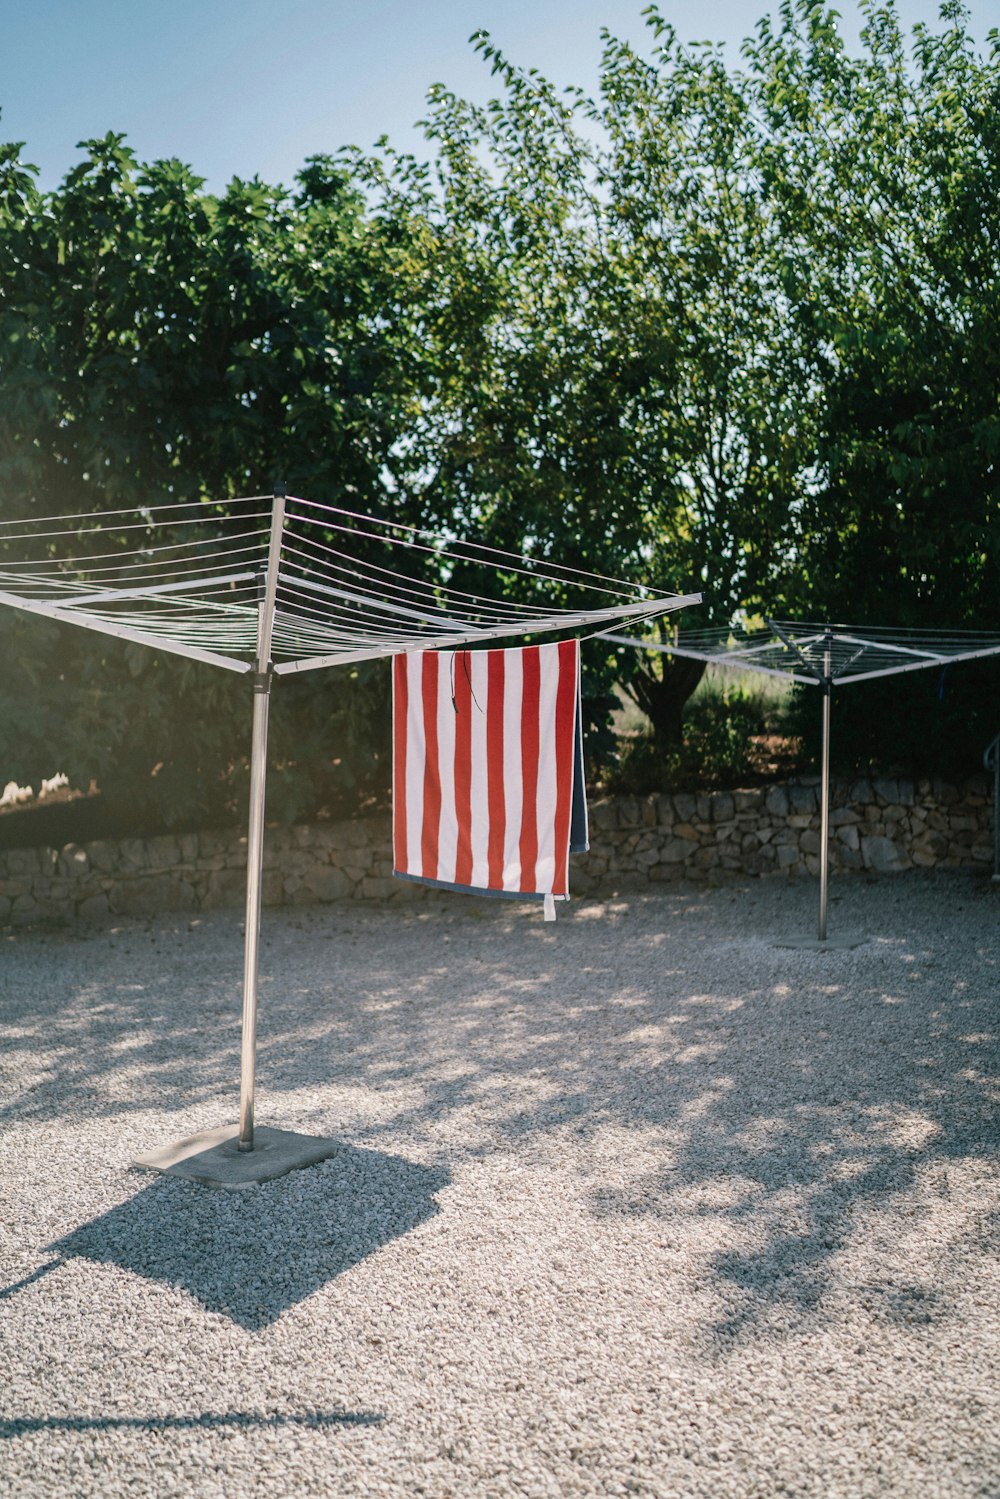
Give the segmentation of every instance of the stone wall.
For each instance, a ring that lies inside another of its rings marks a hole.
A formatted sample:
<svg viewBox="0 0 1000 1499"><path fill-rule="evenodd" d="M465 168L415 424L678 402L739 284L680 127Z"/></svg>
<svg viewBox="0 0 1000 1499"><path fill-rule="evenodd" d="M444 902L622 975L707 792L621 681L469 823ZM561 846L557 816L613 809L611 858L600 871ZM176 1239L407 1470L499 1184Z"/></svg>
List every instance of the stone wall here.
<svg viewBox="0 0 1000 1499"><path fill-rule="evenodd" d="M574 866L574 887L581 890L624 876L664 882L678 877L713 882L739 875L798 875L819 873L820 785L818 777L805 777L752 789L707 793L682 793L599 802L591 808L591 853ZM896 871L916 867L989 867L993 858L993 817L991 788L982 776L959 785L929 780L862 779L830 785L830 867L834 870Z"/></svg>
<svg viewBox="0 0 1000 1499"><path fill-rule="evenodd" d="M571 888L580 895L621 885L687 879L714 883L741 876L816 874L819 867L819 779L807 777L754 789L607 799L591 804L591 852L572 861ZM0 850L0 923L12 924L139 915L239 906L244 898L246 839L237 833L213 832L45 849ZM989 867L993 857L992 804L985 777L957 785L931 781L863 780L834 784L831 790L831 867L835 870L895 871L913 867ZM348 898L414 900L426 894L420 886L391 878L391 828L387 814L358 821L269 828L265 848L264 901L270 905L313 904Z"/></svg>

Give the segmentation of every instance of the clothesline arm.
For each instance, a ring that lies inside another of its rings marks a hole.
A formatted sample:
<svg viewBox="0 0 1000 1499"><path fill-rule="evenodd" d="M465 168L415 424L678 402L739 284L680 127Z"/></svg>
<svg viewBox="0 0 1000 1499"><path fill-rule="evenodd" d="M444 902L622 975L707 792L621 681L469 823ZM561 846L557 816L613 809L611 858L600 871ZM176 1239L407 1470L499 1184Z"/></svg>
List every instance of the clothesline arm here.
<svg viewBox="0 0 1000 1499"><path fill-rule="evenodd" d="M164 638L148 632L98 619L77 610L68 609L36 600L28 600L0 590L0 602L25 612L80 626L94 631L184 656L242 674L253 671L252 663L231 658L173 638Z"/></svg>
<svg viewBox="0 0 1000 1499"><path fill-rule="evenodd" d="M541 617L498 626L450 633L390 647L382 646L345 654L339 653L276 664L275 673L280 675L379 658L414 649L456 648L477 642L574 629L590 624L624 618L650 618L700 603L703 596L699 593L668 599L653 599L632 605L556 617Z"/></svg>
<svg viewBox="0 0 1000 1499"><path fill-rule="evenodd" d="M683 646L665 646L610 632L605 632L599 637L613 643L625 645L639 649L652 650L664 654L674 654L716 665L742 668L788 680L792 680L814 686L818 685L818 678L779 668L765 666L756 661L747 660L743 653L728 656L724 654L698 650Z"/></svg>

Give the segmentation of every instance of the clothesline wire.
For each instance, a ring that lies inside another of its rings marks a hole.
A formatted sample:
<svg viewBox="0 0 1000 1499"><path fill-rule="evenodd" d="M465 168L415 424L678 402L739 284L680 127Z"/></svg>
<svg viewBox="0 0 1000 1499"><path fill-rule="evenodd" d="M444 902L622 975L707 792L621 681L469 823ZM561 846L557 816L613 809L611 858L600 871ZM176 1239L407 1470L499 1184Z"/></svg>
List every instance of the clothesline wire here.
<svg viewBox="0 0 1000 1499"><path fill-rule="evenodd" d="M91 523L119 515L152 513L161 510L193 509L202 512L196 519L202 521L208 518L206 512L242 504L267 502L273 498L269 495L235 497L221 501L190 500L177 502L153 503L147 506L135 505L119 509L61 514L34 518L22 517L8 521L0 521L0 529L17 525L41 525L49 522L79 520ZM48 533L52 535L74 535L86 527L78 527L70 530ZM215 519L223 520L230 517L225 513ZM19 538L15 537L0 536L3 541ZM260 513L270 516L270 510ZM172 521L158 524L176 524Z"/></svg>
<svg viewBox="0 0 1000 1499"><path fill-rule="evenodd" d="M413 633L407 626L394 626L391 632L381 629L376 636L359 632L355 628L348 636L341 631L340 638L347 643L364 643L370 639L375 639L393 654L393 646L404 650L414 639L418 643L427 637L421 633ZM468 629L463 627L464 622L452 622L450 630L445 630L443 625L436 626L432 623L428 625L432 637L445 649L449 648L447 636L452 633L456 638L456 648L459 641L471 646L476 643L475 638L470 639ZM522 622L529 627L522 633L531 634L559 634L569 627L562 619L550 617L544 617L544 623L540 623L537 616L533 619ZM663 610L663 602L650 601L649 611L637 617L640 625ZM512 638L522 632L518 623L511 623L507 632ZM605 622L594 634L608 628ZM279 614L276 619L276 628L283 617ZM612 607L605 612L613 616L615 612Z"/></svg>
<svg viewBox="0 0 1000 1499"><path fill-rule="evenodd" d="M352 638L363 638L369 641L376 641L384 637L389 630L394 636L402 635L417 640L436 628L431 623L419 626L417 622L407 623L394 619L375 628L365 628L364 620L343 610L321 611L305 604L296 604L296 612L283 615L283 619L296 623L301 621L316 633L319 639L326 623L331 639L337 631L347 628L352 632ZM437 626L438 633L442 627L440 622ZM312 617L303 619L304 613Z"/></svg>
<svg viewBox="0 0 1000 1499"><path fill-rule="evenodd" d="M217 629L218 617L239 610L244 619L233 623L255 640L256 611L241 600L255 601L256 585L251 583L231 588L223 601L200 597L204 589L198 591L198 597L176 595L156 598L152 608L139 609L147 600L123 600L118 608L88 607L86 599L81 599L75 607L91 617L113 622L131 622L138 616L144 627L156 628L158 632L179 634L182 629L198 629L198 622L189 623L178 617L200 610L213 612L213 620L206 628ZM347 606L335 605L330 609L319 610L311 604L296 602L296 610L309 613L317 622L303 621L303 635L319 643L339 639L357 643L368 643L386 638L386 626L366 630L355 612ZM440 633L443 622L433 620L406 622L392 620L390 638L394 640L418 640L429 631ZM277 614L281 623L295 629L299 623L299 612L294 615ZM348 632L335 628L332 618L344 620L353 628ZM455 630L460 630L466 621L455 622Z"/></svg>
<svg viewBox="0 0 1000 1499"><path fill-rule="evenodd" d="M199 559L185 554L211 545L225 548L229 559L238 554L244 555L264 545L266 533L242 531L228 537L223 534L191 538L179 542L161 543L115 553L109 548L99 553L94 552L60 560L58 565L62 578L69 571L82 570L85 563L100 564L89 568L91 575L103 577L112 573L129 580L166 569L194 571ZM404 584L396 574L375 564L358 564L358 559L311 537L296 537L303 545L349 564L347 573L368 583L373 573L378 575L381 593L386 588L382 578L390 578L393 588L403 595L433 597L435 607L440 609L442 599L473 599L479 609L487 608L496 618L509 614L534 612L531 605L496 599L487 600L466 590L456 589L446 584L431 584L419 579L410 579ZM441 546L429 547L355 526L347 527L331 522L324 522L329 528L382 545L399 546L421 551L438 559L446 557L466 565L485 565L482 558L454 552ZM531 567L513 569L537 581L545 580L545 574L557 572L567 575L557 581L600 576L533 559L521 559L531 561ZM52 568L53 558L30 558L14 563L11 571ZM149 531L168 523L144 520L119 527L118 532L137 529ZM471 550L509 558L515 555L472 543L459 543ZM5 538L8 542L14 539L43 540L55 534L36 531ZM92 523L99 517L92 515L82 518L91 522L89 530L65 532L61 534L96 534L101 530ZM316 507L326 514L356 517L356 513L332 507ZM249 536L253 538L252 547L236 548L232 544ZM291 537L286 533L284 544L303 558L303 553L291 544ZM171 507L157 507L173 510L194 508L191 501ZM404 527L412 535L429 535L423 528ZM311 525L308 517L296 515L293 510L288 517ZM251 517L240 518L265 519L267 512L257 512ZM102 513L115 516L139 511L122 511ZM595 588L595 592L612 593L611 589ZM141 559L126 568L126 561L136 558ZM305 558L313 566L317 565L314 559ZM303 501L308 506L313 507L313 502ZM634 598L638 588L629 597ZM254 502L248 497L246 503Z"/></svg>
<svg viewBox="0 0 1000 1499"><path fill-rule="evenodd" d="M348 535L359 536L390 546L398 547L413 552L420 552L439 558L447 558L460 563L482 567L491 565L486 559L466 556L452 552L445 548L428 547L418 543L361 531L355 528L343 527L327 524L327 530L338 530ZM558 582L564 584L571 582L569 578L557 578L544 571L552 566L547 563L538 563L527 569L506 563L503 571L519 574L541 582ZM640 591L640 586L630 595L594 584L584 584L590 591L607 594L616 597L635 597L635 592ZM346 555L333 548L326 548L335 555Z"/></svg>
<svg viewBox="0 0 1000 1499"><path fill-rule="evenodd" d="M286 540L284 551L307 562L309 572L315 572L319 576L355 578L368 587L375 581L381 590L380 596L426 601L428 608L440 612L444 603L453 600L470 600L480 611L488 610L499 619L509 615L537 613L537 607L512 601L487 599L465 591L414 579L407 584L399 583L397 574L374 565L369 565L368 573L354 566L339 566L322 559L314 559ZM381 576L374 580L369 577L369 571ZM383 583L381 575L390 580L390 584ZM332 553L346 558L346 554ZM284 577L281 586L287 586ZM554 610L560 606L548 606ZM457 608L466 607L460 603ZM310 546L318 545L309 541Z"/></svg>
<svg viewBox="0 0 1000 1499"><path fill-rule="evenodd" d="M266 540L265 532L239 532L232 536L213 536L126 550L117 554L109 550L60 560L59 582L44 580L45 586L88 586L87 582L67 584L66 572L81 570L84 563L102 563L86 570L93 579L117 576L124 584L139 580L146 582L157 572L173 575L186 568L189 573L210 571L195 557L182 555L192 550L210 545L225 547L227 562L215 565L216 570L230 567L237 556L247 556L263 548ZM330 563L324 564L333 570L369 583L372 572L378 575L380 592L385 593L384 579L388 579L398 595L433 599L433 608L440 609L442 598L474 600L479 610L499 620L506 615L532 614L538 611L530 605L506 600L487 599L466 591L411 578L405 585L396 574L375 564L360 565L347 554L308 537L298 538L304 545L353 565L341 569ZM51 557L14 562L9 571L40 569L53 566ZM363 533L355 528L337 528L384 544L387 539L374 533ZM284 546L316 568L317 562L294 547L286 534ZM252 546L234 547L233 542L252 537ZM126 559L141 558L130 567L125 567ZM533 568L527 575L537 578L540 574ZM149 529L145 525L120 529ZM548 606L553 612L561 606ZM461 558L468 564L475 559Z"/></svg>
<svg viewBox="0 0 1000 1499"><path fill-rule="evenodd" d="M539 579L558 574L568 581L581 578L615 586L607 592L624 590L631 596L644 586L599 573L457 537L447 546L442 546L440 533L396 520L389 520L299 497L290 497L289 504L302 505L321 514L359 522L376 529L368 530L298 515L300 521L391 545L406 547L467 564L484 565L484 557L501 557L514 563L529 562L531 567L510 569ZM265 503L273 497L263 494L214 500L199 499L129 506L99 511L78 512L0 521L0 542L5 544L22 540L42 540L102 530L101 521L131 514L141 519L116 526L116 533L134 529L149 530L182 524L223 523L227 520L269 519L270 510L261 510L252 515L231 516L231 507ZM436 544L425 547L384 532L400 531L432 540ZM215 536L186 544L200 545L226 538ZM64 524L46 532L37 528L59 522ZM194 512L182 521L175 516L178 511ZM64 523L79 520L81 525L69 528Z"/></svg>
<svg viewBox="0 0 1000 1499"><path fill-rule="evenodd" d="M377 628L365 628L364 622L356 616L340 616L327 624L326 616L314 611L315 621L303 620L299 614L278 615L291 624L304 624L318 641L324 638L334 639L340 636L354 640L375 643L389 639L404 640L419 644L421 640L440 637L442 633L467 634L474 632L478 627L467 621L407 621L392 619L379 624ZM511 626L512 634L518 626Z"/></svg>
<svg viewBox="0 0 1000 1499"><path fill-rule="evenodd" d="M348 645L371 644L372 637L364 632L352 632L343 628L323 627L295 617L283 617L276 616L274 630L274 642L276 647L280 639L293 639L327 649L342 644Z"/></svg>
<svg viewBox="0 0 1000 1499"><path fill-rule="evenodd" d="M399 592L413 596L424 594L468 599L501 611L537 612L537 606L526 603L489 598L456 588L449 584L433 582L405 575L407 582L401 582L399 574L373 563L361 563L350 554L310 538L295 537L296 541L330 556L337 557L349 565L345 567L332 563L308 559L313 566L323 565L337 573L355 576L367 582L371 572L379 575L378 586L384 588L381 577L390 579L393 587ZM283 551L302 557L306 555L286 537L283 546ZM588 584L588 591L607 593L607 590L591 590ZM556 610L565 607L549 605L549 609ZM571 608L566 608L566 612L577 612ZM551 581L540 577L539 581Z"/></svg>
<svg viewBox="0 0 1000 1499"><path fill-rule="evenodd" d="M508 565L504 571L517 573L543 581L569 582L574 577L598 578L622 586L606 589L598 584L585 584L593 591L634 598L635 593L644 589L644 585L632 585L582 570L572 569L545 560L537 561L523 554L511 553L472 542L458 542L490 555L532 562L531 569ZM355 536L360 536L386 544L478 566L490 566L485 557L471 557L442 546L427 546L419 543L324 521L324 528ZM401 526L397 527L421 535L434 535L419 528ZM353 515L330 507L318 507L331 513ZM556 572L568 573L567 579L558 579L550 575ZM308 522L308 518L290 512L293 518ZM295 503L314 503L296 500Z"/></svg>
<svg viewBox="0 0 1000 1499"><path fill-rule="evenodd" d="M237 608L242 609L258 600L256 581L226 585L224 598L212 597L213 590L207 585L190 593L132 598L127 596L119 601L108 599L106 595L98 595L100 603L93 605L85 596L76 600L72 607L90 612L103 607L107 613L117 609L128 617L133 617L137 611L152 616L159 611L167 610L175 613L186 610L205 609L220 613Z"/></svg>
<svg viewBox="0 0 1000 1499"><path fill-rule="evenodd" d="M114 588L102 587L99 573L92 574L87 581L66 578L56 579L32 577L26 580L17 577L11 578L0 568L0 590L15 593L27 598L47 599L57 603L61 600L85 601L93 596L110 593L119 596L122 602L130 601L137 595L141 598L140 590L151 589L193 592L231 587L230 580L234 571L243 573L250 572L256 577L256 570L249 566L230 563L222 567L218 574L203 574L192 580L178 580L169 572L166 577L141 573L126 585L116 578ZM146 594L147 599L154 600L157 594Z"/></svg>
<svg viewBox="0 0 1000 1499"><path fill-rule="evenodd" d="M25 532L7 536L0 535L0 546L6 547L19 542L36 542L64 536L106 538L111 542L126 531L144 531L148 536L159 530L169 529L172 533L185 526L205 525L208 517L202 517L185 521L172 521L155 524L143 521L117 526L113 532L100 526L82 527L61 531ZM243 525L252 520L269 521L269 511L259 511L226 518ZM220 533L214 532L210 536L188 543L192 545L202 545L210 541L222 539ZM144 549L154 551L163 547L150 546ZM267 537L266 525L259 533ZM71 554L66 560L74 560Z"/></svg>
<svg viewBox="0 0 1000 1499"><path fill-rule="evenodd" d="M153 635L166 642L179 641L184 644L194 644L205 643L215 648L227 647L232 650L252 654L255 636L252 630L220 629L216 622L196 622L181 633L157 619L143 619L134 626L137 633ZM95 619L108 626L121 627L121 622L113 616L107 618L97 615Z"/></svg>
<svg viewBox="0 0 1000 1499"><path fill-rule="evenodd" d="M202 584L215 586L234 572L252 572L256 577L260 572L251 559L232 558L192 577L178 577L175 570L131 571L123 578L114 573L106 577L107 569L94 569L84 579L65 575L54 578L48 575L12 575L0 566L0 574L8 591L17 591L26 595L84 597L93 592L114 592L126 597L142 588L162 588L177 585L194 590Z"/></svg>
<svg viewBox="0 0 1000 1499"><path fill-rule="evenodd" d="M537 613L537 607L512 601L490 599L445 585L432 584L415 578L407 584L398 583L398 575L372 564L367 572L355 567L339 566L322 559L314 559L286 541L285 551L306 561L309 573L336 578L358 579L361 585L370 588L374 582L380 588L377 597L416 600L435 612L440 612L445 606L453 610L467 608L466 604L452 601L470 600L479 612L487 610L500 619L508 615ZM378 575L374 580L370 575L371 571ZM560 606L550 606L553 610Z"/></svg>
<svg viewBox="0 0 1000 1499"><path fill-rule="evenodd" d="M186 561L199 559L175 559L158 562L139 563L123 568L119 566L97 566L76 570L67 569L52 572L22 571L22 567L29 564L8 563L0 557L0 574L12 581L20 580L27 586L44 584L74 590L107 585L91 582L95 578L108 573L118 578L123 591L132 586L141 577L151 586L157 586L157 578L149 574L164 574L159 581L165 584L172 578L179 582L189 581L194 587L201 578L209 579L216 573L237 570L261 572L261 553L257 547L242 547L218 554L219 562L208 562L194 570L181 566Z"/></svg>
<svg viewBox="0 0 1000 1499"><path fill-rule="evenodd" d="M307 500L300 497L289 497L296 504L303 504L315 509L365 521L370 524L380 525L433 538L439 534L426 528L408 525L401 522L385 520L369 516L340 507L327 506L315 501ZM579 577L590 577L606 583L613 583L627 590L642 586L633 584L628 581L585 570L569 568L562 564L546 561L541 565ZM453 544L473 547L489 555L506 557L515 560L531 560L524 554L511 552L482 543L466 541L456 537ZM471 561L476 560L445 552L439 554L458 556L458 560Z"/></svg>
<svg viewBox="0 0 1000 1499"><path fill-rule="evenodd" d="M58 559L46 558L30 558L11 561L4 559L0 562L4 571L45 568L53 569L53 576L63 578L73 571L85 571L89 574L119 572L126 576L141 569L156 568L161 569L178 568L185 565L203 567L199 557L176 557L164 560L153 560L156 554L186 551L193 547L213 546L218 550L221 546L225 548L224 555L230 559L235 555L255 555L263 561L266 557L266 534L249 531L238 533L230 538L208 537L193 541L162 544L154 548L137 548L115 553L108 551ZM252 536L255 540L247 546L233 547L228 543ZM125 558L150 558L131 565L125 563ZM79 564L92 562L106 565L82 569Z"/></svg>
<svg viewBox="0 0 1000 1499"><path fill-rule="evenodd" d="M998 639L996 633L951 628L939 631L928 627L855 626L841 623L796 621L790 621L774 618L772 623L788 633L800 631L822 635L829 631L835 640L840 636L848 635L870 639L890 641L903 637L914 637L931 641L950 638L960 640L972 637L980 639ZM757 630L757 635L765 632Z"/></svg>
<svg viewBox="0 0 1000 1499"><path fill-rule="evenodd" d="M0 591L29 607L129 638L154 641L179 651L208 648L218 656L251 658L257 649L260 584L279 541L272 650L295 670L309 662L372 659L422 646L471 647L505 636L558 635L595 615L607 622L638 606L638 623L672 607L666 600L650 598L647 588L473 542L427 545L417 539L435 533L305 501L291 501L279 537L272 537L273 513L263 496L226 501L224 507L193 502L0 524ZM474 578L474 568L529 579L537 596L543 585L584 601L571 605L488 597L431 576L418 559L426 558L448 578ZM338 535L362 552L391 563L403 550L414 558L414 572L399 571L331 544ZM87 547L80 556L52 556L52 546L62 536ZM50 554L9 558L13 547ZM132 517L111 528L108 520Z"/></svg>
<svg viewBox="0 0 1000 1499"><path fill-rule="evenodd" d="M390 546L403 547L469 565L486 565L485 558L503 558L510 562L529 562L531 568L511 567L507 569L539 580L547 579L560 582L588 579L615 585L611 590L595 586L595 591L618 595L625 588L631 598L643 587L598 573L553 562L458 538L449 546L442 546L440 536L426 528L362 515L356 511L294 497L292 504L303 505L324 515L363 522L378 529L367 531L359 526L343 526L329 520L320 523L328 529ZM154 531L167 525L177 525L176 511L193 511L183 525L195 525L211 519L221 522L232 518L226 511L235 505L260 504L270 495L236 496L223 502L183 501L114 510L80 512L69 516L49 516L0 522L0 540L8 544L14 541L40 541L70 535L93 534L102 530L101 520L132 514L143 518L115 527L115 534L125 531ZM411 536L433 538L433 547L385 534L389 531L406 531ZM195 547L227 540L215 535L173 545L177 547ZM58 520L78 520L82 524L71 529L64 527L41 532L39 527ZM99 558L99 552L64 560L64 566ZM259 511L251 516L234 517L242 521L268 519L268 511ZM296 516L293 510L287 516L311 526L317 523L308 516ZM142 553L171 549L171 545L140 548ZM44 566L50 559L30 559ZM13 525L30 528L13 532ZM164 512L172 519L156 519ZM123 552L120 556L139 555L135 552Z"/></svg>
<svg viewBox="0 0 1000 1499"><path fill-rule="evenodd" d="M629 619L629 627L635 626L641 626L664 617L665 610L659 608L646 615L635 616ZM582 642L604 637L608 632L608 624L601 623L595 630L578 636Z"/></svg>
<svg viewBox="0 0 1000 1499"><path fill-rule="evenodd" d="M354 625L364 624L356 609L347 604L330 601L329 606L320 607L315 595L303 595L302 591L285 582L279 595L279 608L285 594L293 594L296 610L323 619L333 617L342 618ZM425 628L440 628L445 616L438 620L429 620L421 622ZM394 613L394 611L382 609L382 613ZM372 601L373 607L378 608L378 601Z"/></svg>
<svg viewBox="0 0 1000 1499"><path fill-rule="evenodd" d="M939 631L917 627L877 627L838 625L800 621L792 622L775 619L774 624L791 637L809 636L824 637L829 630L834 645L846 635L869 641L874 645L901 640L908 644L924 642L930 645L945 643L951 639L963 644L970 640L997 640L1000 636L983 631L950 629ZM734 650L741 645L762 643L770 636L775 644L790 649L770 627L747 630L730 627L719 627L714 629L684 630L682 640L692 644L732 643Z"/></svg>
<svg viewBox="0 0 1000 1499"><path fill-rule="evenodd" d="M246 602L217 605L211 600L178 601L169 609L130 611L99 606L90 609L80 608L75 611L90 618L143 626L159 623L170 630L194 628L205 622L205 616L210 616L213 624L229 625L252 628L255 636L257 613L253 598L248 598ZM193 612L196 616L193 620L189 617Z"/></svg>
<svg viewBox="0 0 1000 1499"><path fill-rule="evenodd" d="M203 597L215 586L211 578L192 583L190 593L150 599L123 599L117 608L89 607L85 596L76 600L74 607L92 617L111 623L135 621L159 633L177 636L196 627L182 617L200 609L213 612L212 628L218 628L218 614L240 606L248 620L243 637L253 644L256 615L252 608L236 603L241 599L254 600L256 583L225 584L226 594L221 602ZM282 587L294 594L296 612L306 612L317 620L317 625L309 625L309 638L319 644L338 637L357 644L387 639L394 641L418 641L428 633L440 633L443 622L433 619L403 623L394 620L388 638L385 624L367 631L357 617L357 610L349 604L332 604L322 610L303 601L301 591L286 581ZM322 627L331 617L348 621L352 628L349 636ZM558 628L559 616L552 616L553 630ZM469 621L455 621L456 631ZM63 581L62 586L76 588L75 584ZM168 610L171 618L164 618L163 609Z"/></svg>
<svg viewBox="0 0 1000 1499"><path fill-rule="evenodd" d="M30 566L55 566L62 569L74 567L82 562L108 560L124 566L123 559L137 556L153 558L162 553L170 553L206 547L224 547L244 538L253 538L253 549L266 550L268 535L266 527L257 527L252 529L235 531L227 535L214 532L204 535L136 545L118 549L114 547L112 534L100 531L73 534L87 537L91 542L107 538L109 543L101 549L85 553L70 553L60 556L25 557L19 565Z"/></svg>
<svg viewBox="0 0 1000 1499"><path fill-rule="evenodd" d="M374 563L363 563L349 554L326 546L310 538L295 537L296 545L286 536L282 552L302 559L307 569L321 576L326 572L331 576L355 578L367 586L376 585L383 597L387 587L403 597L425 597L429 595L436 601L441 594L451 594L476 600L479 596L452 589L448 586L408 575L402 575ZM318 557L310 555L303 547L324 553ZM327 556L341 558L341 564L327 561Z"/></svg>
<svg viewBox="0 0 1000 1499"><path fill-rule="evenodd" d="M342 645L346 646L367 645L371 644L374 637L363 631L353 631L340 627L330 627L324 628L296 618L276 616L274 631L275 642L281 637L294 638L322 647L326 650ZM383 635L376 638L382 640L389 638ZM392 639L402 638L394 635Z"/></svg>
<svg viewBox="0 0 1000 1499"><path fill-rule="evenodd" d="M772 620L766 629L743 630L731 628L680 632L675 643L635 640L611 632L601 631L617 643L695 658L719 666L755 670L814 685L874 679L889 674L921 668L945 668L953 662L1000 654L1000 635L976 631L938 631L912 628L835 626Z"/></svg>

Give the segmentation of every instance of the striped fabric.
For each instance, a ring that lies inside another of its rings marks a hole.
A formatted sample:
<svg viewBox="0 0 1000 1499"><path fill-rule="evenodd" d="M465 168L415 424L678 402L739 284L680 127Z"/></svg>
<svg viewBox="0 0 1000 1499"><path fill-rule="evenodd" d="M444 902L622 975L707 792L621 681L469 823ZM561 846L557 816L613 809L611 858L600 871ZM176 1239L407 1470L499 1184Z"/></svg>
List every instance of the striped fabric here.
<svg viewBox="0 0 1000 1499"><path fill-rule="evenodd" d="M394 658L393 725L394 874L446 888L532 898L568 899L568 854L588 848L582 765L579 645L577 641L517 649L411 652Z"/></svg>

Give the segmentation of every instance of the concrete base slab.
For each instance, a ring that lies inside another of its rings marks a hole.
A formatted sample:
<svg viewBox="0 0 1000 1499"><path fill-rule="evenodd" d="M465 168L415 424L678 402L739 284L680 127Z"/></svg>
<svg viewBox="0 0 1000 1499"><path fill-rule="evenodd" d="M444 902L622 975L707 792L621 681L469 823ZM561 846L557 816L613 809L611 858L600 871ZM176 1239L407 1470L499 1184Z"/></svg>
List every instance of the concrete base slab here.
<svg viewBox="0 0 1000 1499"><path fill-rule="evenodd" d="M200 1132L137 1158L133 1164L138 1168L158 1171L209 1186L229 1190L242 1190L279 1177L293 1170L315 1164L336 1154L338 1143L332 1140L264 1126L254 1127L254 1150L242 1153L238 1148L238 1125L228 1125Z"/></svg>
<svg viewBox="0 0 1000 1499"><path fill-rule="evenodd" d="M824 941L817 938L799 937L775 938L770 945L776 948L818 952L856 949L869 941L867 934L853 933L841 933L829 936Z"/></svg>

